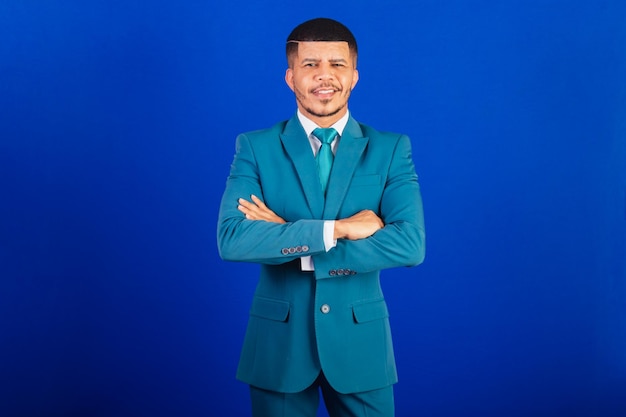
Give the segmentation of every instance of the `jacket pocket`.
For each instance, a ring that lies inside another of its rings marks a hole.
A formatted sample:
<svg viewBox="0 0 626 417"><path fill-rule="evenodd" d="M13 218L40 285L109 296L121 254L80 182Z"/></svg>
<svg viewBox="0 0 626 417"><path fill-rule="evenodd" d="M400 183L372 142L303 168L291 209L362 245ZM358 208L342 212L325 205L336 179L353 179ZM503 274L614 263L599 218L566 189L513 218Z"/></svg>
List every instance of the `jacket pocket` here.
<svg viewBox="0 0 626 417"><path fill-rule="evenodd" d="M254 297L250 311L250 315L271 320L286 322L288 319L290 308L289 302L281 300L278 300L260 297Z"/></svg>
<svg viewBox="0 0 626 417"><path fill-rule="evenodd" d="M376 320L388 318L389 315L386 303L384 299L379 299L381 300L371 301L352 305L353 315L354 319L356 323L364 323Z"/></svg>

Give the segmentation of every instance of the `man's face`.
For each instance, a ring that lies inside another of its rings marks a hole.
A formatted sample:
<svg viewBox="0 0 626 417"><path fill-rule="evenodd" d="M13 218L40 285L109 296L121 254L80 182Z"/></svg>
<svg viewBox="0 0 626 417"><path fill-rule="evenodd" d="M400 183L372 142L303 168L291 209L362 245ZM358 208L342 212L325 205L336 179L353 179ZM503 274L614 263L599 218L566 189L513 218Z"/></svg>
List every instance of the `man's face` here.
<svg viewBox="0 0 626 417"><path fill-rule="evenodd" d="M299 42L297 53L290 61L290 67L286 70L285 81L295 94L299 110L306 116L322 127L329 127L347 113L347 102L351 92L358 80L358 72L355 67L355 61L349 49L347 42Z"/></svg>

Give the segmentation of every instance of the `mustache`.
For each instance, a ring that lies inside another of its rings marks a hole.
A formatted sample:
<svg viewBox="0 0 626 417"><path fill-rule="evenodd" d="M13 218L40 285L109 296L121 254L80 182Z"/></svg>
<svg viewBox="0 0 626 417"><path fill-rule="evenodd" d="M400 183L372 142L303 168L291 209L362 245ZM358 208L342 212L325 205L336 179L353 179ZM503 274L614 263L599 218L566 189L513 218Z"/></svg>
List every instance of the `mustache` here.
<svg viewBox="0 0 626 417"><path fill-rule="evenodd" d="M341 90L343 89L339 86L335 85L331 83L324 83L310 89L310 92L314 92L321 89L329 89L329 88L339 92L343 91Z"/></svg>

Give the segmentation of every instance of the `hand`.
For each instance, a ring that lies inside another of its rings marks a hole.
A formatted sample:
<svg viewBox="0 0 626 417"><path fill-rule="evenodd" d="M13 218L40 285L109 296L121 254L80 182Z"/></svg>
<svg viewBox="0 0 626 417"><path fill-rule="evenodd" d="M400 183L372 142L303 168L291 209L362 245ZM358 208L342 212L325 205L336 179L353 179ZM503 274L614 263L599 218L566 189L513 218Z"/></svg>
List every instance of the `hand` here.
<svg viewBox="0 0 626 417"><path fill-rule="evenodd" d="M335 221L334 238L336 239L345 238L351 240L356 240L369 237L382 228L384 224L380 218L372 210L362 210L353 216Z"/></svg>
<svg viewBox="0 0 626 417"><path fill-rule="evenodd" d="M246 219L253 220L260 220L282 224L287 222L278 216L263 203L259 198L254 195L251 195L252 202L246 200L241 197L238 201L239 204L237 208L245 215Z"/></svg>

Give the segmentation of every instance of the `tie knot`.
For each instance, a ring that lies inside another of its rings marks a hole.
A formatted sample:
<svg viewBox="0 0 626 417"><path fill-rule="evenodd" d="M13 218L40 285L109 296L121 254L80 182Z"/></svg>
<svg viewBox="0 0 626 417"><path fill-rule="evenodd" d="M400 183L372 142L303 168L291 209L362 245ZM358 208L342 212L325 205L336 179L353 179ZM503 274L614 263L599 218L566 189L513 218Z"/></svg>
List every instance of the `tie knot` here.
<svg viewBox="0 0 626 417"><path fill-rule="evenodd" d="M330 144L335 138L338 134L338 132L333 128L317 128L313 130L313 135L319 139L322 143L326 144Z"/></svg>

